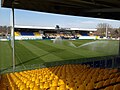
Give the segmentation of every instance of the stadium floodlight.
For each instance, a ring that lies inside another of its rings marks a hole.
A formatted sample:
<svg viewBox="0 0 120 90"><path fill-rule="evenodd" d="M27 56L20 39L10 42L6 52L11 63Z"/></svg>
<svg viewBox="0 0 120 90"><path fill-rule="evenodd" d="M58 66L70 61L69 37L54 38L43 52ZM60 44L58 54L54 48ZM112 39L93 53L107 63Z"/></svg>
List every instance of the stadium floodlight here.
<svg viewBox="0 0 120 90"><path fill-rule="evenodd" d="M108 27L106 25L106 40L108 37Z"/></svg>

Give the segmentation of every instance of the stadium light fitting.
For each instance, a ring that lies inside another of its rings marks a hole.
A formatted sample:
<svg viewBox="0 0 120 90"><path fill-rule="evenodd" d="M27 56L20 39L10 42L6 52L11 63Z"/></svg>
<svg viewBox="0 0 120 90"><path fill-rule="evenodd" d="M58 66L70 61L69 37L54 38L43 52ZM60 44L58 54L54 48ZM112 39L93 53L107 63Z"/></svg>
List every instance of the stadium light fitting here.
<svg viewBox="0 0 120 90"><path fill-rule="evenodd" d="M13 3L15 5L16 5L20 4L18 0L14 0Z"/></svg>

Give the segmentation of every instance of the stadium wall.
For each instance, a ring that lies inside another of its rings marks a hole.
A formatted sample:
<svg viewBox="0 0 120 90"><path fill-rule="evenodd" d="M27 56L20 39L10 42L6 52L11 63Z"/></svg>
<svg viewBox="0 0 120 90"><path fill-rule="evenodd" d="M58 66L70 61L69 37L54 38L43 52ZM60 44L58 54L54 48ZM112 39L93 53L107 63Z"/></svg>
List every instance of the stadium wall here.
<svg viewBox="0 0 120 90"><path fill-rule="evenodd" d="M42 36L15 36L15 40L33 40L42 39Z"/></svg>
<svg viewBox="0 0 120 90"><path fill-rule="evenodd" d="M8 39L0 39L0 41L8 41Z"/></svg>
<svg viewBox="0 0 120 90"><path fill-rule="evenodd" d="M101 39L100 38L99 36L81 36L77 39L95 39L93 40L97 39Z"/></svg>

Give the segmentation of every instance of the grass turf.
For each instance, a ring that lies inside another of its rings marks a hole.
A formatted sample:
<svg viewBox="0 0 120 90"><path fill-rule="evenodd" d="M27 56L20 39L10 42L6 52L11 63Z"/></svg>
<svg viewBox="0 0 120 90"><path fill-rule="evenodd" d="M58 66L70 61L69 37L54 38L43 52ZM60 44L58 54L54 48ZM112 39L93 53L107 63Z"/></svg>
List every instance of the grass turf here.
<svg viewBox="0 0 120 90"><path fill-rule="evenodd" d="M50 40L29 40L27 41L15 41L15 55L16 65L19 66L23 66L24 68L24 65L38 64L47 62L60 61L71 60L76 59L87 58L101 56L111 55L115 55L118 54L118 41L103 41L85 40L76 40L70 41L66 40L62 41L62 45L52 43L54 42ZM10 45L10 41L6 42L2 42L1 40L0 45L0 68L10 68L8 67L12 66L12 50ZM76 47L69 45L71 41ZM84 45L82 44L91 43L89 42L93 42L93 43L86 45ZM80 45L83 45L83 46L84 47L79 47Z"/></svg>

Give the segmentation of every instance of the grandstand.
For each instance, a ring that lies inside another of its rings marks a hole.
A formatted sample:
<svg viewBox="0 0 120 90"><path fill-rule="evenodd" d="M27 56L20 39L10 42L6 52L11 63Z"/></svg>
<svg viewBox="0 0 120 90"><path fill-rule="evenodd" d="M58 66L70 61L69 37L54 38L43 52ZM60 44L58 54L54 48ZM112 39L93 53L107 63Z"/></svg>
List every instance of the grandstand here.
<svg viewBox="0 0 120 90"><path fill-rule="evenodd" d="M20 26L16 25L15 28L15 38L16 40L27 39L54 39L57 37L55 36L60 36L64 39L82 39L80 38L85 39L96 39L96 37L95 33L97 29L90 29L74 28L64 28L60 27L59 30L55 30L57 29L54 27L46 27L30 26Z"/></svg>

